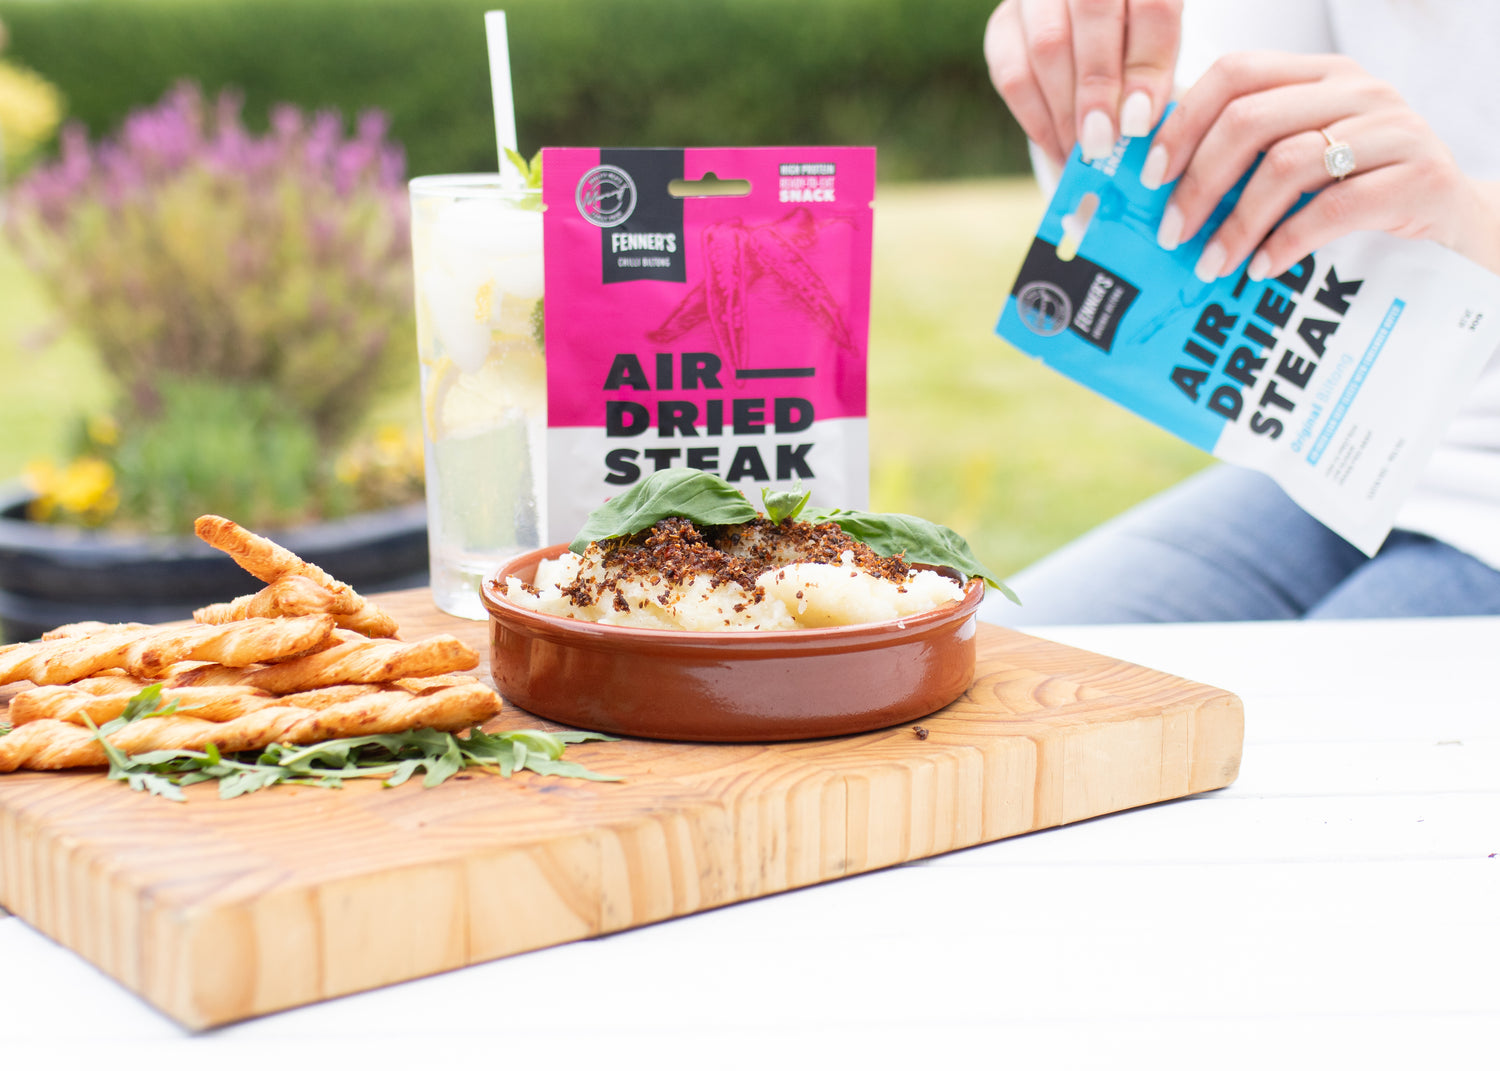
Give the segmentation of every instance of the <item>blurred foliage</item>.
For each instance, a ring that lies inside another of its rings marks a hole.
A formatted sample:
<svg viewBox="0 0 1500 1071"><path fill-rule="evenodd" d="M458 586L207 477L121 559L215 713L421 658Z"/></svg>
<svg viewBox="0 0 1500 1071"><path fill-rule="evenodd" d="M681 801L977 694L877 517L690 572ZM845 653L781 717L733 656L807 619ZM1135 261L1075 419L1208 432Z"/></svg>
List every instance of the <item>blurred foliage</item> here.
<svg viewBox="0 0 1500 1071"><path fill-rule="evenodd" d="M373 436L353 441L331 465L315 430L268 385L185 378L164 383L157 411L121 426L111 415L93 414L77 423L69 462L33 461L22 477L35 496L28 506L28 517L39 521L152 533L192 531L193 520L204 513L257 518L257 524L284 528L318 517L332 517L419 499L422 494L422 445L418 433L397 427L382 428Z"/></svg>
<svg viewBox="0 0 1500 1071"><path fill-rule="evenodd" d="M78 478L77 466L63 468L53 483L96 490L84 509L69 509L66 494L51 492L44 468L33 469L39 512L76 523L106 523L157 532L183 531L198 512L226 512L253 526L280 526L349 512L353 498L335 477L335 456L364 419L389 367L408 362L413 323L408 199L400 150L386 139L384 117L366 112L348 140L336 112L308 115L286 104L273 108L270 132L252 136L240 122L238 98L227 92L212 102L184 83L153 106L130 113L117 134L96 142L70 124L57 162L32 170L14 191L3 231L38 277L65 320L88 337L115 386L114 434L80 441L71 460L100 455L114 466L113 484Z"/></svg>
<svg viewBox="0 0 1500 1071"><path fill-rule="evenodd" d="M155 99L180 78L191 78L212 92L229 85L243 90L252 122L278 100L351 113L374 107L391 116L393 136L407 148L410 174L496 170L496 146L482 13L500 5L507 11L520 140L526 152L547 145L872 144L879 149L881 179L935 178L1025 171L1025 141L989 84L981 52L982 29L995 0L572 0L291 0L0 0L0 18L10 25L13 55L63 88L72 114L95 132L114 128L130 108Z"/></svg>

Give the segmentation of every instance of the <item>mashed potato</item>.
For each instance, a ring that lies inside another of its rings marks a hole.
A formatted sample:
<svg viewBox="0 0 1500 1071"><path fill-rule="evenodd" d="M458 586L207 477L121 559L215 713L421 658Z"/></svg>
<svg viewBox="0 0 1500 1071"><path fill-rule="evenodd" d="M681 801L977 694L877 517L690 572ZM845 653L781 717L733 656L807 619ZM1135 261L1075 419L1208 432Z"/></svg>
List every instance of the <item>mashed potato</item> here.
<svg viewBox="0 0 1500 1071"><path fill-rule="evenodd" d="M591 543L583 555L570 553L541 562L532 585L510 577L505 594L513 603L538 611L577 619L636 627L700 631L737 630L782 630L887 621L939 608L964 598L960 583L933 570L913 569L902 559L881 557L831 524L759 521L699 530L683 519L669 518L643 534L605 546Z"/></svg>

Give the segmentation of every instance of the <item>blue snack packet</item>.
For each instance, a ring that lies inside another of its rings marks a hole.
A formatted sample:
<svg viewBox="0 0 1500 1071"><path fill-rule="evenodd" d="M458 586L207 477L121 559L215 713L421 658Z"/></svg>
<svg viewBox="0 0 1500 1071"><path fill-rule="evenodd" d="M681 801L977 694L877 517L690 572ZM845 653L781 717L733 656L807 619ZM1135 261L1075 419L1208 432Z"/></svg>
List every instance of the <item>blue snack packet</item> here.
<svg viewBox="0 0 1500 1071"><path fill-rule="evenodd" d="M1084 163L1077 149L1069 160L995 329L1017 348L1220 459L1268 473L1303 508L1369 555L1378 549L1448 420L1487 359L1500 347L1500 277L1436 243L1361 231L1328 244L1277 278L1252 282L1243 271L1205 284L1193 272L1204 246L1236 202L1249 176L1243 177L1192 240L1168 252L1155 239L1171 186L1149 191L1138 179L1151 140L1121 138L1110 157Z"/></svg>

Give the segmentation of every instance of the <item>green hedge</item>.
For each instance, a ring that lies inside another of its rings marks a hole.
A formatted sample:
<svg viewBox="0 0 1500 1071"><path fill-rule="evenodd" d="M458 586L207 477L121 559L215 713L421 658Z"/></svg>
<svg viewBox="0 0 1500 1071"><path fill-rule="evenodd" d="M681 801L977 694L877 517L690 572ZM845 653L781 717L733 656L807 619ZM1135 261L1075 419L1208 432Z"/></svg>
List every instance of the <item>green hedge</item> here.
<svg viewBox="0 0 1500 1071"><path fill-rule="evenodd" d="M939 178L1025 170L1024 141L988 83L981 53L982 26L995 0L515 0L0 0L0 17L10 29L10 57L42 73L66 93L70 114L98 134L113 129L129 109L155 100L175 81L189 77L211 91L230 85L244 91L249 122L263 121L268 105L279 101L344 110L383 109L408 152L410 174L494 169L496 162L482 11L504 5L509 23L522 149L551 145L875 144L884 179Z"/></svg>

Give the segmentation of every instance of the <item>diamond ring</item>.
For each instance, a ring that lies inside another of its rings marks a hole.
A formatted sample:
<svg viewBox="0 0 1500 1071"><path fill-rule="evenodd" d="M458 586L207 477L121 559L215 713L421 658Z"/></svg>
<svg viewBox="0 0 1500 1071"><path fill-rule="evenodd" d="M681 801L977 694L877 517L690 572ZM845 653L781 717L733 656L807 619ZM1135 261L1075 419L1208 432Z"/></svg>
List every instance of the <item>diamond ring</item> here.
<svg viewBox="0 0 1500 1071"><path fill-rule="evenodd" d="M1352 148L1347 142L1337 141L1325 130L1319 131L1328 143L1324 152L1323 161L1328 174L1335 180L1341 180L1356 169L1356 159Z"/></svg>

